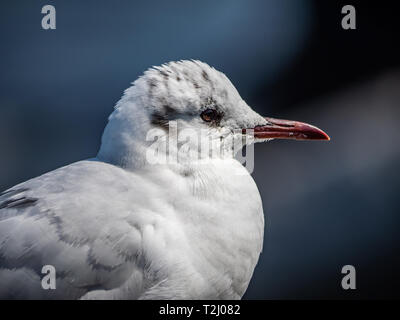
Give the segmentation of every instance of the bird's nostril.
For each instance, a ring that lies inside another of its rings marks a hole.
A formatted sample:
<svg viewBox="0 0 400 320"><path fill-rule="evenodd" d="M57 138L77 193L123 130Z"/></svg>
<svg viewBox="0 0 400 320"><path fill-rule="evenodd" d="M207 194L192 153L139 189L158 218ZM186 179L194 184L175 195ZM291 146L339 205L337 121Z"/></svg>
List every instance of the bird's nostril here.
<svg viewBox="0 0 400 320"><path fill-rule="evenodd" d="M270 121L264 126L269 126L273 127L274 126L278 127L293 128L295 127L295 125L291 123L287 122L274 122Z"/></svg>
<svg viewBox="0 0 400 320"><path fill-rule="evenodd" d="M292 124L279 124L279 126L284 127L293 128L296 127Z"/></svg>
<svg viewBox="0 0 400 320"><path fill-rule="evenodd" d="M265 120L267 121L267 125L265 126L273 126L277 128L281 127L282 128L295 128L296 126L296 122L294 121L286 120L271 118L266 117Z"/></svg>

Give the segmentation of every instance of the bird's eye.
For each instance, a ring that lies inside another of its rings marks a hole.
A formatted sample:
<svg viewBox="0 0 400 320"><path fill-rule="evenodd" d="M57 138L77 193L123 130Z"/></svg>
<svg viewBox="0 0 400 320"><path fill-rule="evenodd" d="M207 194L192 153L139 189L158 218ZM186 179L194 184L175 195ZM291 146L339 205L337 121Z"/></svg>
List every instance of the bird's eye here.
<svg viewBox="0 0 400 320"><path fill-rule="evenodd" d="M218 115L217 111L213 109L207 109L201 113L201 117L203 121L208 122L210 122L217 119Z"/></svg>

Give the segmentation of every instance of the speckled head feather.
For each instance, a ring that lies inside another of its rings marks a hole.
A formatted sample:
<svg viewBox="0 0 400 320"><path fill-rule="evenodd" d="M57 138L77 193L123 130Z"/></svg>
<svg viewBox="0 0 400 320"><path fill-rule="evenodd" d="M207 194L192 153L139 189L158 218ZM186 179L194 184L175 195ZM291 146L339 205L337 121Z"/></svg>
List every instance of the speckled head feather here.
<svg viewBox="0 0 400 320"><path fill-rule="evenodd" d="M184 61L173 62L150 68L127 89L121 99L116 105L115 109L104 132L99 156L108 161L121 163L121 159L135 158L136 163L141 162L138 155L132 155L133 150L144 150L148 145L144 140L148 131L155 128L163 128L168 135L168 125L170 121L177 121L179 130L188 128L196 130L201 129L209 136L219 139L242 139L241 134L234 136L234 131L266 124L266 120L255 112L247 105L226 75L205 63L195 60L182 60ZM209 109L213 110L216 118L208 122L202 120L201 113Z"/></svg>

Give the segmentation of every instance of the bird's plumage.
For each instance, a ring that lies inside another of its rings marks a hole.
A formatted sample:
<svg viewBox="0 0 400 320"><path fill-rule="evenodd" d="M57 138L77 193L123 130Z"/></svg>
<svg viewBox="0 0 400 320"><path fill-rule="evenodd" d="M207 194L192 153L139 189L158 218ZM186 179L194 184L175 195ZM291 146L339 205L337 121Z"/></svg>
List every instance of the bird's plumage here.
<svg viewBox="0 0 400 320"><path fill-rule="evenodd" d="M246 175L240 176L240 188L229 190L238 185L230 183L229 166L241 166L230 160L213 161L213 172L197 172L197 176L184 176L165 169L133 172L94 159L74 163L18 185L1 195L1 203L9 203L9 207L2 208L0 217L0 277L1 281L0 296L8 298L105 298L109 299L144 298L239 298L244 293L261 249L263 233L263 220L261 202L252 179ZM57 290L43 290L40 283L41 269L44 265L53 265L57 272ZM17 203L18 199L31 199L35 201Z"/></svg>
<svg viewBox="0 0 400 320"><path fill-rule="evenodd" d="M0 194L0 298L112 299L239 299L245 292L262 248L264 221L261 199L254 181L243 166L231 156L212 158L203 155L198 159L190 152L186 152L181 162L150 164L146 162L146 153L150 145L146 138L146 132L155 127L168 136L168 122L175 119L182 128L192 127L206 129L206 135L216 141L242 139L242 134L235 134L233 130L267 123L264 119L246 105L226 76L205 64L197 61L182 61L150 69L129 88L116 106L103 135L101 148L97 157L69 165L20 184ZM43 265L53 265L56 270L56 290L44 290L41 285ZM211 105L222 115L219 123L206 124L201 119L198 114ZM168 152L178 152L171 147Z"/></svg>

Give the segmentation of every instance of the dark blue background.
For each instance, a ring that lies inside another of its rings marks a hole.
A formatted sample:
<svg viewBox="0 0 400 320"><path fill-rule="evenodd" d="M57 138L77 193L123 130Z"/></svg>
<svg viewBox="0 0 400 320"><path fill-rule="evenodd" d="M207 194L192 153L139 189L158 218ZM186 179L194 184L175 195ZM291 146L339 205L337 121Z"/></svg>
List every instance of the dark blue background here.
<svg viewBox="0 0 400 320"><path fill-rule="evenodd" d="M341 7L348 3L298 0L247 1L243 0L197 1L6 1L0 3L0 189L5 189L17 183L72 162L95 156L107 117L124 90L148 67L172 60L199 58L227 74L249 105L261 114L311 122L326 130L333 140L329 143L280 141L257 145L254 176L263 198L266 217L266 232L264 250L245 298L252 299L273 298L366 298L399 297L400 283L399 269L400 225L398 191L400 187L398 165L400 158L399 146L400 56L396 9L388 3L354 3L357 11L357 30L344 31L341 27ZM342 265L353 264L357 271L357 291L343 291L340 286ZM41 7L52 3L57 9L57 30L41 29Z"/></svg>

